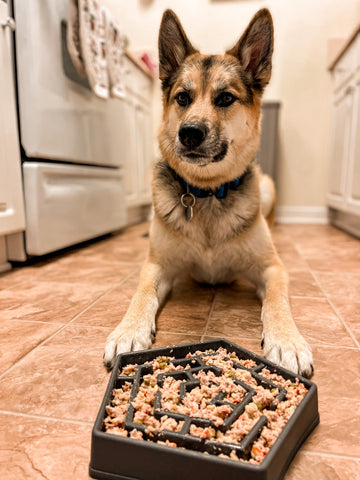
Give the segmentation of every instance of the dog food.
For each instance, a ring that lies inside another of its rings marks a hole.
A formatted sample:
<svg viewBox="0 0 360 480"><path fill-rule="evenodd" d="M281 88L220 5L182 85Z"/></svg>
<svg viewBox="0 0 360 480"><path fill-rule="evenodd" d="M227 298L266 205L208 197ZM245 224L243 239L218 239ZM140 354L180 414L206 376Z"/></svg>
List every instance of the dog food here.
<svg viewBox="0 0 360 480"><path fill-rule="evenodd" d="M309 390L298 378L286 378L250 358L240 358L236 353L220 346L217 350L209 349L202 351L198 350L180 359L170 356L159 356L140 365L133 363L119 369L116 388L112 390L111 402L106 407L106 416L104 420L104 429L107 433L170 446L196 450L247 463L259 464L263 461L286 424Z"/></svg>

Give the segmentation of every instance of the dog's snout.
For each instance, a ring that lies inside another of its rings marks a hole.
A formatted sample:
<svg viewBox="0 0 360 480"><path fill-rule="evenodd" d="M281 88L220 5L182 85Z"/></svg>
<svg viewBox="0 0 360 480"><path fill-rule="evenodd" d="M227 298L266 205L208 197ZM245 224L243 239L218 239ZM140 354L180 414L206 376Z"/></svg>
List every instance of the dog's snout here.
<svg viewBox="0 0 360 480"><path fill-rule="evenodd" d="M179 131L179 138L182 144L186 147L191 149L200 146L204 140L207 134L207 127L203 123L197 122L185 122L181 127Z"/></svg>

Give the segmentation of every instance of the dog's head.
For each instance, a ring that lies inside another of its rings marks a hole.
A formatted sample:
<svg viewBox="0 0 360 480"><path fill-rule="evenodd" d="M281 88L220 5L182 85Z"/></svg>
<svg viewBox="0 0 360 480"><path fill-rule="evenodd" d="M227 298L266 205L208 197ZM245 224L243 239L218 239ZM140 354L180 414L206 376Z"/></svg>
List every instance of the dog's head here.
<svg viewBox="0 0 360 480"><path fill-rule="evenodd" d="M273 48L273 26L271 16L268 10L262 9L254 17L236 45L224 55L201 55L190 43L176 15L170 10L165 11L160 28L159 39L160 78L163 91L163 119L159 134L160 149L165 160L188 182L201 188L216 187L241 175L255 155L260 139L261 98L263 90L271 77L271 60Z"/></svg>

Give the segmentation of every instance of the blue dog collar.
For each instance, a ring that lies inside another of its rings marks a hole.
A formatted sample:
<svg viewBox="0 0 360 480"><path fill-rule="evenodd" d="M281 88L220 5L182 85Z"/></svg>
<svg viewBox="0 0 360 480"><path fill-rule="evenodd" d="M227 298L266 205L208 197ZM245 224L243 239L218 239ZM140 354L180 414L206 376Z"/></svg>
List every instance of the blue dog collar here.
<svg viewBox="0 0 360 480"><path fill-rule="evenodd" d="M177 180L180 182L186 192L192 193L195 197L199 198L203 198L211 196L214 196L219 199L222 199L226 197L229 190L235 190L242 184L246 171L244 174L238 177L234 180L223 184L218 187L219 188L213 189L202 189L198 187L192 185L187 182L181 177L177 173L176 176Z"/></svg>

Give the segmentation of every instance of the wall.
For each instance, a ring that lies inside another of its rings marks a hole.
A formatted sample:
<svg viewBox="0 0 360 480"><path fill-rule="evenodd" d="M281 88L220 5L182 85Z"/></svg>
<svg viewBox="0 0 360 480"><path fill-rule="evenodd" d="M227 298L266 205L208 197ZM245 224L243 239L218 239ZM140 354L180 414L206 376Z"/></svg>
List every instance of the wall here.
<svg viewBox="0 0 360 480"><path fill-rule="evenodd" d="M280 120L280 142L278 156L278 174L277 178L278 204L282 207L324 207L326 203L327 178L331 124L331 79L327 69L328 57L327 47L329 38L348 37L360 20L360 0L303 0L299 2L291 0L107 0L102 0L113 12L131 39L131 47L135 49L147 49L156 52L158 30L163 10L170 7L177 13L192 43L204 53L221 53L235 43L255 12L262 7L268 7L273 15L275 31L275 48L272 80L265 94L265 99L279 100L282 105ZM158 92L154 116L159 119L160 97Z"/></svg>

